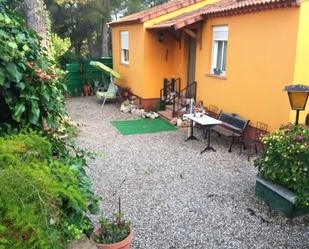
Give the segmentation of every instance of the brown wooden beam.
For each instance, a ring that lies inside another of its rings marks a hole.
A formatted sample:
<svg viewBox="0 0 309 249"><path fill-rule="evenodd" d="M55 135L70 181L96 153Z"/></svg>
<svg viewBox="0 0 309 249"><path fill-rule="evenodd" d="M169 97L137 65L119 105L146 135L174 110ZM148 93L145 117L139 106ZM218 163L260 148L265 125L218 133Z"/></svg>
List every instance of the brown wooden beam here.
<svg viewBox="0 0 309 249"><path fill-rule="evenodd" d="M199 23L199 25L197 33L197 42L199 43L200 51L202 48L202 42L203 32L202 34L203 30L203 23L201 23L203 22Z"/></svg>
<svg viewBox="0 0 309 249"><path fill-rule="evenodd" d="M197 41L198 39L197 33L196 33L190 29L186 28L185 27L184 32Z"/></svg>

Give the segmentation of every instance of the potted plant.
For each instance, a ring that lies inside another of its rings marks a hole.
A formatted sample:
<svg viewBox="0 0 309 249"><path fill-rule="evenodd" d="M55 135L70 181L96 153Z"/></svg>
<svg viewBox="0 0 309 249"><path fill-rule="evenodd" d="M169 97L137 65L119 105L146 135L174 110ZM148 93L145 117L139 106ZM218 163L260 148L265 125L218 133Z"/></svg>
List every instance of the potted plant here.
<svg viewBox="0 0 309 249"><path fill-rule="evenodd" d="M115 216L113 220L110 220L105 217L101 217L99 224L96 228L91 237L98 249L129 249L133 238L133 232L131 228L131 223L123 218L123 214L121 211L121 201L119 196L119 209Z"/></svg>
<svg viewBox="0 0 309 249"><path fill-rule="evenodd" d="M91 96L93 93L91 85L89 84L87 80L86 80L83 87L83 94L84 98L86 96Z"/></svg>
<svg viewBox="0 0 309 249"><path fill-rule="evenodd" d="M222 71L222 70L218 68L214 68L214 74L217 75L221 75Z"/></svg>
<svg viewBox="0 0 309 249"><path fill-rule="evenodd" d="M129 98L131 94L130 92L130 88L128 87L123 87L122 90L122 97L127 98Z"/></svg>
<svg viewBox="0 0 309 249"><path fill-rule="evenodd" d="M256 183L256 195L262 199L274 208L279 210L289 217L295 217L309 213L309 127L302 125L295 125L290 124L283 126L277 131L269 135L263 137L262 141L265 147L265 150L260 158L256 159L254 163L258 170L258 175Z"/></svg>

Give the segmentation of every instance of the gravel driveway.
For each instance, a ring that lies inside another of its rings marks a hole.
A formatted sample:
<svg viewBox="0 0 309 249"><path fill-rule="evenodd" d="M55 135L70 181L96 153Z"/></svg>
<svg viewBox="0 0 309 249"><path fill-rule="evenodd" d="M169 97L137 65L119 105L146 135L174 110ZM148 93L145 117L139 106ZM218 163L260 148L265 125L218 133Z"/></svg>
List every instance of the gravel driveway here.
<svg viewBox="0 0 309 249"><path fill-rule="evenodd" d="M88 172L93 180L93 190L104 198L101 205L104 214L110 215L117 210L117 197L121 194L123 211L132 222L135 235L132 249L163 249L190 248L194 249L227 248L309 248L309 217L300 218L289 220L273 210L254 196L254 191L256 170L251 163L247 161L246 155L240 155L237 146L232 153L228 153L228 146L225 141L217 140L211 142L218 152L199 153L206 145L200 141L193 141L183 142L187 134L187 129L180 129L176 131L126 136L122 136L111 124L110 120L129 119L134 117L130 114L119 113L117 104L106 104L103 110L94 97L68 99L67 107L68 111L74 121L82 123L77 141L80 146L101 154L96 159L90 160Z"/></svg>

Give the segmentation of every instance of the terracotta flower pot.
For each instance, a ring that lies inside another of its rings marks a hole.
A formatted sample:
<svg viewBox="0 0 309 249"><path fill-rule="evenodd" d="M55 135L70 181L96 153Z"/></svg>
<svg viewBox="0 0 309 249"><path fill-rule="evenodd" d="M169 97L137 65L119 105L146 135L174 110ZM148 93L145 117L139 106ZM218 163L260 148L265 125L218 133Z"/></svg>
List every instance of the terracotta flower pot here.
<svg viewBox="0 0 309 249"><path fill-rule="evenodd" d="M99 244L94 241L93 236L91 236L91 238L96 245L98 249L130 249L131 243L131 242L133 239L133 231L130 231L129 235L123 240L119 242L111 244ZM95 235L100 233L100 229L97 228L94 232L94 236Z"/></svg>

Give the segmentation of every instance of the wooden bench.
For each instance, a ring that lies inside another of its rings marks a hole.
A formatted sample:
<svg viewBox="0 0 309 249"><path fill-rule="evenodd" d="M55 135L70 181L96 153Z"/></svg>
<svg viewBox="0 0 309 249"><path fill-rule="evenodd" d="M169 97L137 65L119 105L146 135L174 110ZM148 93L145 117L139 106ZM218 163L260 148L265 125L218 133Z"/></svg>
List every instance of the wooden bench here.
<svg viewBox="0 0 309 249"><path fill-rule="evenodd" d="M222 121L223 123L212 128L212 130L219 134L227 137L231 137L231 143L228 151L230 152L232 151L232 147L234 143L238 143L246 149L246 147L244 141L244 133L246 128L250 121L242 118L238 115L233 113L226 113L221 111L218 117L218 120Z"/></svg>

